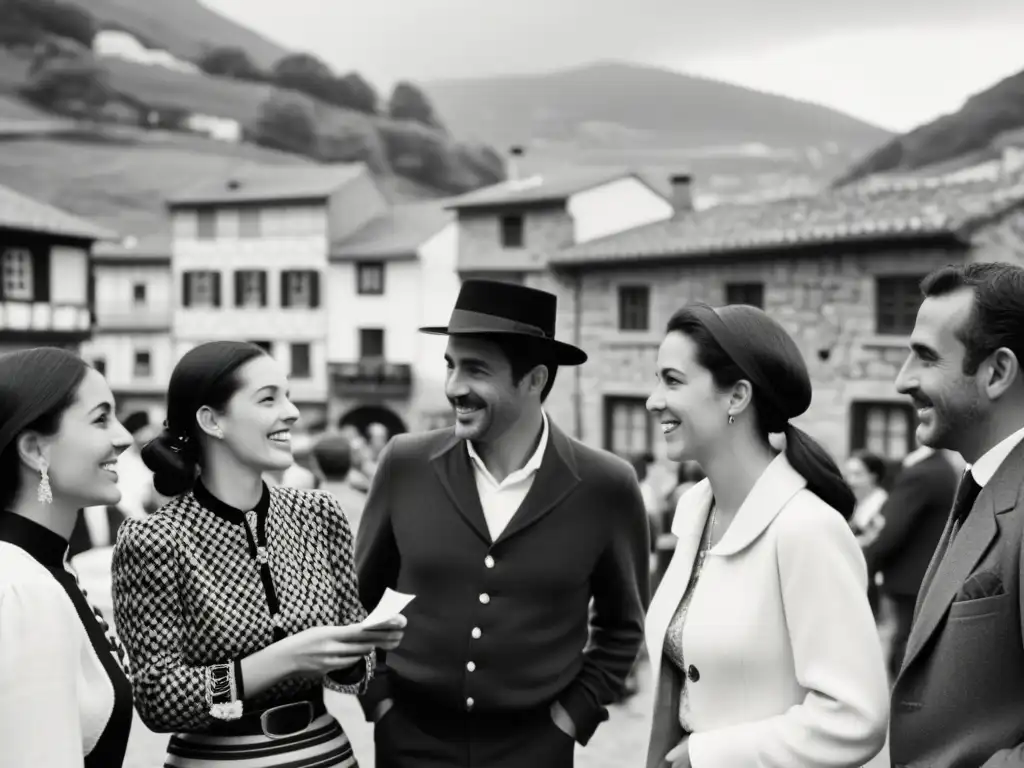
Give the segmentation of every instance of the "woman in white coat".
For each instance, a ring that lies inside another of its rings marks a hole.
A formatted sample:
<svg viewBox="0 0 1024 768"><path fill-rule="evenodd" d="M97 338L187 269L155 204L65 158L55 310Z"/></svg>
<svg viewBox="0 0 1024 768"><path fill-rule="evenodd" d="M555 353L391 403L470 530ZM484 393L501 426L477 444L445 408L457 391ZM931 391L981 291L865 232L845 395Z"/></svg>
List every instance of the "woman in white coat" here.
<svg viewBox="0 0 1024 768"><path fill-rule="evenodd" d="M660 418L671 459L696 461L708 476L679 499L673 526L677 550L653 600L647 617L646 640L657 685L647 768L843 768L874 764L889 766L886 742L889 701L883 654L866 595L867 577L864 559L847 522L855 500L834 462L808 435L789 423L811 405L811 387L806 366L796 345L783 328L762 311L748 306L711 307L698 303L673 315L658 354L657 385L646 406ZM785 435L785 452L778 453L769 442L769 433Z"/></svg>

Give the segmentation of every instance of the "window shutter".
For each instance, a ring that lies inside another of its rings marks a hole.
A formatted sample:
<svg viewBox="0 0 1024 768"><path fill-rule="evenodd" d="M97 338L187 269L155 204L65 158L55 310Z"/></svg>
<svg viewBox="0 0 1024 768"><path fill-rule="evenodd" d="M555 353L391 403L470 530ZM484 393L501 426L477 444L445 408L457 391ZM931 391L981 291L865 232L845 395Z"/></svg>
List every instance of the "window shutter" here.
<svg viewBox="0 0 1024 768"><path fill-rule="evenodd" d="M219 308L221 305L221 272L212 272L213 298L213 306Z"/></svg>
<svg viewBox="0 0 1024 768"><path fill-rule="evenodd" d="M244 273L237 269L234 274L235 307L242 307L244 298L243 294L244 286Z"/></svg>
<svg viewBox="0 0 1024 768"><path fill-rule="evenodd" d="M192 303L191 288L192 290L192 272L187 271L182 273L182 286L183 290L182 297L182 303L183 307L190 307Z"/></svg>
<svg viewBox="0 0 1024 768"><path fill-rule="evenodd" d="M290 306L289 297L289 285L291 272L287 271L281 272L281 281L280 285L281 291L281 307L286 308Z"/></svg>
<svg viewBox="0 0 1024 768"><path fill-rule="evenodd" d="M318 308L320 305L319 276L319 272L313 270L309 271L310 291L310 308Z"/></svg>
<svg viewBox="0 0 1024 768"><path fill-rule="evenodd" d="M259 277L260 307L267 307L267 271L259 271Z"/></svg>
<svg viewBox="0 0 1024 768"><path fill-rule="evenodd" d="M33 290L32 300L36 302L48 302L50 298L50 269L51 255L48 247L44 247L31 253L32 264Z"/></svg>

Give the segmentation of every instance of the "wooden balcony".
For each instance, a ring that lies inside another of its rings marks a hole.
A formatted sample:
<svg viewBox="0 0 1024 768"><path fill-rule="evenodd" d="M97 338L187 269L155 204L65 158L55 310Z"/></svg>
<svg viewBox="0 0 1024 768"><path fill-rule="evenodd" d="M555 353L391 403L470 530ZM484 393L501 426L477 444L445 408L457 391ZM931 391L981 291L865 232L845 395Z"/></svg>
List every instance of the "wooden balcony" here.
<svg viewBox="0 0 1024 768"><path fill-rule="evenodd" d="M406 363L393 363L378 359L366 359L362 361L334 363L329 364L330 385L331 395L340 398L364 398L401 399L409 396L412 385L412 366Z"/></svg>
<svg viewBox="0 0 1024 768"><path fill-rule="evenodd" d="M0 301L0 341L30 343L36 345L60 345L79 342L90 337L93 331L91 311L89 307L78 305L57 305L39 302L11 301Z"/></svg>

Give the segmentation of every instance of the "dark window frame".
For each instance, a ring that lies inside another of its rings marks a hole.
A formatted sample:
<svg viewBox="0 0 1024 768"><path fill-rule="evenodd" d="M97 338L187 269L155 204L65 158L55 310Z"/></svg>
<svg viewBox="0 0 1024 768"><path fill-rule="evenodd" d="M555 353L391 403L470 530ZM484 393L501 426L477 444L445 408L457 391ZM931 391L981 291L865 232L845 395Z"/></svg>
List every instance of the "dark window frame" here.
<svg viewBox="0 0 1024 768"><path fill-rule="evenodd" d="M875 328L878 335L909 336L913 331L918 310L923 300L920 288L924 275L891 275L875 277Z"/></svg>
<svg viewBox="0 0 1024 768"><path fill-rule="evenodd" d="M648 332L651 327L651 291L650 286L637 284L626 284L618 286L617 326L619 331L638 332Z"/></svg>
<svg viewBox="0 0 1024 768"><path fill-rule="evenodd" d="M356 263L356 291L358 295L366 295L383 296L386 290L386 267L384 261L365 261ZM367 279L375 273L380 276L375 279Z"/></svg>
<svg viewBox="0 0 1024 768"><path fill-rule="evenodd" d="M506 214L499 217L499 225L500 241L503 248L514 249L520 249L525 247L525 217L521 214Z"/></svg>
<svg viewBox="0 0 1024 768"><path fill-rule="evenodd" d="M915 410L911 403L901 400L864 400L851 402L849 411L850 425L850 451L867 450L878 453L882 459L899 461L903 458L891 443L892 428L891 421L898 413L905 419L906 428L904 439L907 454L916 448L916 438L915 434L917 422ZM884 444L882 447L869 445L868 428L870 413L878 409L884 410L886 420Z"/></svg>
<svg viewBox="0 0 1024 768"><path fill-rule="evenodd" d="M301 380L307 380L312 378L312 344L308 342L294 342L290 344L291 378ZM305 363L303 366L297 366L296 363L297 358ZM297 356L297 350L302 350L301 354Z"/></svg>
<svg viewBox="0 0 1024 768"><path fill-rule="evenodd" d="M369 361L384 360L386 355L386 347L385 328L358 328L358 349L359 359ZM379 354L367 354L366 350L368 346L373 347L379 346ZM379 339L379 343L367 344L367 340L371 338ZM378 334L374 336L370 334Z"/></svg>
<svg viewBox="0 0 1024 768"><path fill-rule="evenodd" d="M725 298L727 306L736 304L753 306L764 310L764 293L765 287L764 282L755 281L747 282L731 282L725 284Z"/></svg>
<svg viewBox="0 0 1024 768"><path fill-rule="evenodd" d="M644 431L643 446L639 452L653 452L654 444L657 435L655 427L655 417L646 408L646 399L642 396L606 395L603 401L603 445L604 449L631 460L637 452L632 446L627 450L621 450L615 444L615 416L617 408L624 407L644 411Z"/></svg>

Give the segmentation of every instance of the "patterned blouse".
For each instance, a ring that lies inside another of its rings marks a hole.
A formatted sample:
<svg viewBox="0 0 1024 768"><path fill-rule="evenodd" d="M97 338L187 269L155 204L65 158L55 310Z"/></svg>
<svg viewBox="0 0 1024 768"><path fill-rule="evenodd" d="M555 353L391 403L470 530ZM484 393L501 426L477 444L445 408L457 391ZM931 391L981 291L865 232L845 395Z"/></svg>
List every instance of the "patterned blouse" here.
<svg viewBox="0 0 1024 768"><path fill-rule="evenodd" d="M339 503L327 493L281 487L265 488L256 509L246 513L221 502L197 481L194 491L176 498L148 518L126 521L120 529L113 559L113 592L116 627L130 658L136 707L143 721L156 732L202 732L215 723L206 698L206 666L236 662L282 638L316 626L353 624L367 616L358 596L351 529ZM290 677L251 699L244 696L244 679L240 684L244 711L256 711L315 692L321 685L345 693L364 693L375 662L372 652L361 667L323 678Z"/></svg>
<svg viewBox="0 0 1024 768"><path fill-rule="evenodd" d="M669 625L664 646L664 653L681 675L682 687L680 692L679 711L679 722L688 732L692 732L689 721L689 706L687 676L687 669L683 652L683 635L688 609L698 582L707 552L710 548L713 532L714 508L705 523L694 564L691 570L691 575L679 605Z"/></svg>

